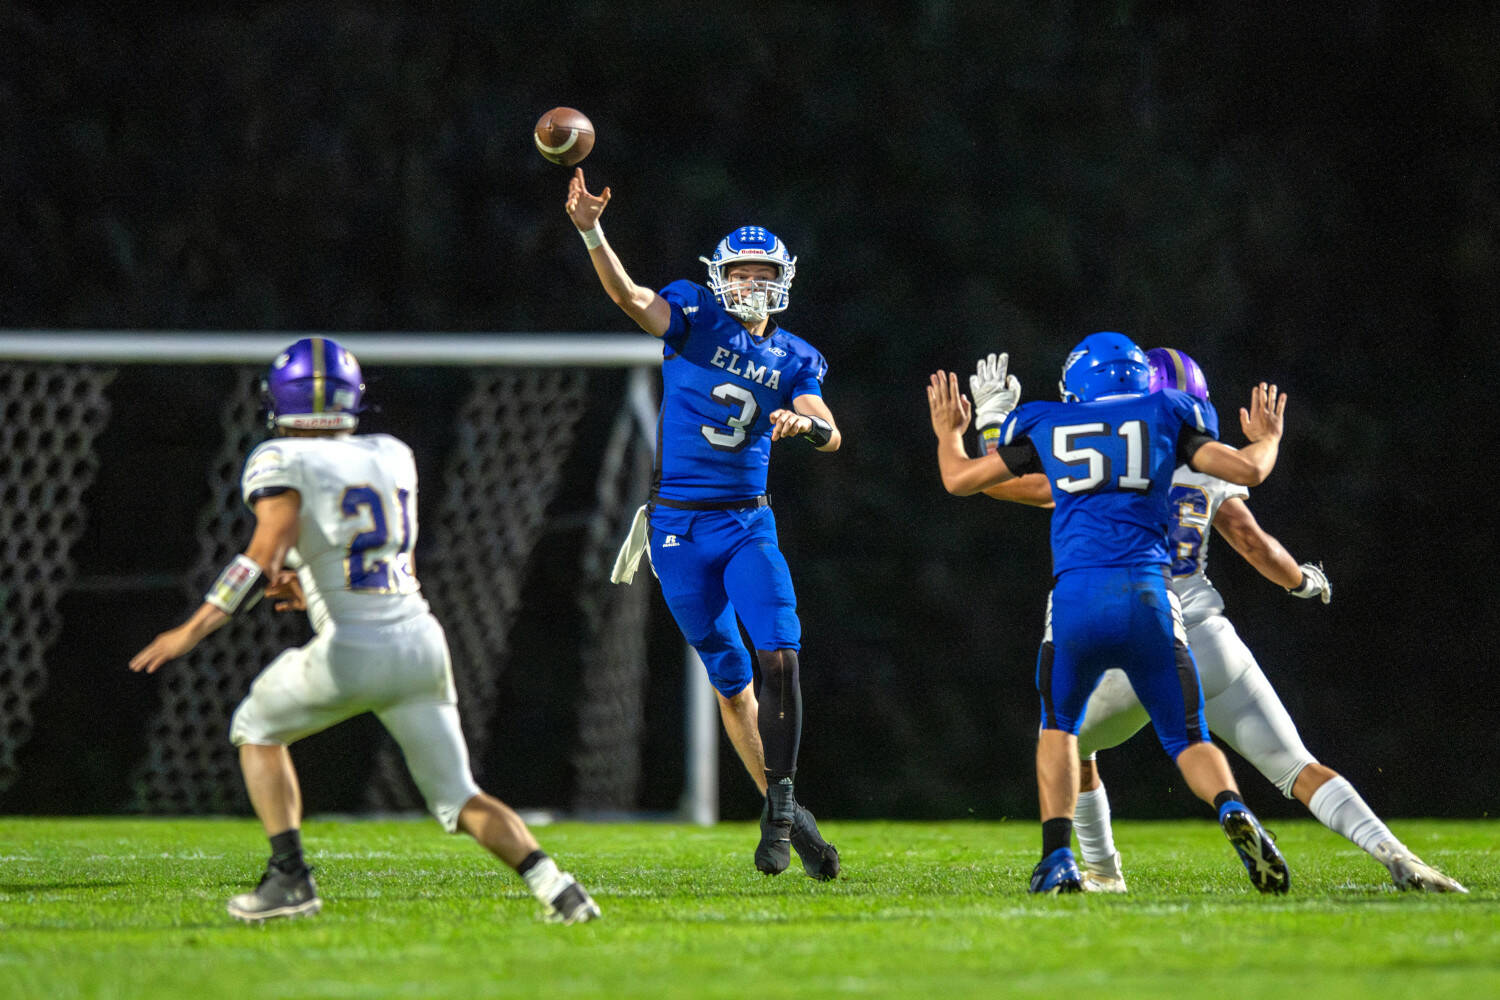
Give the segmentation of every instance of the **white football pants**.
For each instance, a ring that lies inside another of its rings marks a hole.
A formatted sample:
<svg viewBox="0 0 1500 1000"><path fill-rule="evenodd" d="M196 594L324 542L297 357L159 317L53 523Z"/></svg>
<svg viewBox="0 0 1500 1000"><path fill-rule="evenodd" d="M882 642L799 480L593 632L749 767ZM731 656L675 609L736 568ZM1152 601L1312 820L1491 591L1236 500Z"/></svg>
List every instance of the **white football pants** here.
<svg viewBox="0 0 1500 1000"><path fill-rule="evenodd" d="M1294 723L1264 673L1227 618L1215 615L1187 628L1187 639L1197 664L1205 702L1205 716L1211 733L1238 752L1289 798L1298 774L1316 760L1302 743ZM1120 745L1150 722L1122 669L1107 670L1089 699L1079 734L1080 758L1089 759L1098 751Z"/></svg>
<svg viewBox="0 0 1500 1000"><path fill-rule="evenodd" d="M229 736L234 744L288 745L366 711L373 711L400 747L408 768L430 811L450 833L456 830L459 811L480 790L472 776L467 747L461 731L448 646L441 626L431 614L423 614L392 625L331 625L304 646L285 650L256 677L249 693L234 712Z"/></svg>

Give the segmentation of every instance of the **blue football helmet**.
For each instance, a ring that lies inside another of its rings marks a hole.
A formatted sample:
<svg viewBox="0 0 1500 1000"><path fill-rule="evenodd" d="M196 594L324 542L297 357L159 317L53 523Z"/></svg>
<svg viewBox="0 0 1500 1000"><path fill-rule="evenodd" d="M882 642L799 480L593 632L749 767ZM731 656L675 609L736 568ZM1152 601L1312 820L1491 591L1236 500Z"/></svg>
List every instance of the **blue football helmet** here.
<svg viewBox="0 0 1500 1000"><path fill-rule="evenodd" d="M789 291L795 272L796 259L789 254L784 244L773 234L760 226L743 226L720 240L711 258L699 258L708 267L708 286L726 311L744 322L756 323L788 307ZM729 282L725 276L726 268L737 262L768 263L779 269L778 278L764 281L744 282Z"/></svg>
<svg viewBox="0 0 1500 1000"><path fill-rule="evenodd" d="M299 340L284 350L273 362L262 384L262 392L267 414L267 424L270 429L352 430L357 426L364 386L359 364L351 353L331 338L311 337Z"/></svg>
<svg viewBox="0 0 1500 1000"><path fill-rule="evenodd" d="M1061 397L1064 402L1088 402L1109 397L1146 394L1151 388L1151 367L1144 352L1126 336L1114 332L1100 332L1089 335L1072 350L1065 360L1059 385Z"/></svg>
<svg viewBox="0 0 1500 1000"><path fill-rule="evenodd" d="M1206 379L1197 363L1183 351L1167 348L1152 348L1146 355L1151 368L1151 379L1150 392L1156 392L1163 388L1173 388L1184 392L1202 401L1207 401L1209 397Z"/></svg>

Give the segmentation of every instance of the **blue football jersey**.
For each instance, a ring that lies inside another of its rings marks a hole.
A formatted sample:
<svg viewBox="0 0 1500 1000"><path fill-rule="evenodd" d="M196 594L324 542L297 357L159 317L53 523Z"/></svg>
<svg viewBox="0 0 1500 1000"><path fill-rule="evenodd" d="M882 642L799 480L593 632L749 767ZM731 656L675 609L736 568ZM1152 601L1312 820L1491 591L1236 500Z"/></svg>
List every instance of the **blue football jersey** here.
<svg viewBox="0 0 1500 1000"><path fill-rule="evenodd" d="M1178 444L1183 428L1217 438L1219 421L1211 405L1172 388L1153 393L1087 403L1029 402L1012 411L1001 430L1001 443L1008 446L1029 439L1050 482L1055 508L1051 524L1054 575L1081 567L1119 567L1170 563L1166 540L1170 522L1169 497L1174 470L1180 463Z"/></svg>
<svg viewBox="0 0 1500 1000"><path fill-rule="evenodd" d="M827 366L821 354L805 341L770 322L768 335L756 341L741 323L724 310L706 286L679 279L659 292L671 309L670 325L663 337L663 399L658 428L656 490L664 498L689 501L734 500L765 494L771 445L769 412L791 408L795 396L820 393Z"/></svg>

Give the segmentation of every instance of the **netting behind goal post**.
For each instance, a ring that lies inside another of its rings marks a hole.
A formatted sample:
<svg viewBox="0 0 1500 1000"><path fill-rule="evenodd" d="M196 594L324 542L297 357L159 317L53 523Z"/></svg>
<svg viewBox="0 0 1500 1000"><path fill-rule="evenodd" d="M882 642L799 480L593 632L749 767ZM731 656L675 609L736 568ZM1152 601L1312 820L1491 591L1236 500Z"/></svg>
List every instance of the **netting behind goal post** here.
<svg viewBox="0 0 1500 1000"><path fill-rule="evenodd" d="M382 368L437 368L446 391L459 392L437 483L423 478L419 570L425 595L448 632L466 735L479 773L492 732L497 688L505 674L527 574L596 384L604 372L622 380L606 434L589 433L594 482L584 518L574 594L580 622L577 733L569 743L573 793L564 806L580 813L612 814L636 810L642 767L649 580L622 587L607 582L615 550L649 488L654 448L657 343L641 336L580 335L440 336L340 334L337 338L360 359L368 379ZM232 389L219 405L220 444L204 472L209 501L197 521L195 565L181 584L184 601L196 602L218 571L249 539L254 519L239 497L239 475L245 456L263 436L258 385L271 356L303 334L125 334L37 332L0 335L0 404L6 408L6 450L0 461L0 513L25 558L8 558L0 572L8 627L0 681L6 724L0 731L0 792L14 776L15 756L29 735L28 705L47 682L44 660L49 637L59 627L51 610L71 571L70 544L87 512L79 503L97 459L92 442L109 411L104 391L120 365L135 363L233 366ZM131 807L150 814L242 811L246 805L235 749L227 741L229 716L257 672L281 650L309 637L303 615L240 614L161 677L161 703L149 726L148 751L133 772ZM690 675L687 762L682 811L698 823L717 817L713 736L701 723L711 696ZM393 742L382 734L364 799L366 808L383 811L422 808ZM37 503L42 476L57 483L48 505ZM180 470L183 489L197 470Z"/></svg>

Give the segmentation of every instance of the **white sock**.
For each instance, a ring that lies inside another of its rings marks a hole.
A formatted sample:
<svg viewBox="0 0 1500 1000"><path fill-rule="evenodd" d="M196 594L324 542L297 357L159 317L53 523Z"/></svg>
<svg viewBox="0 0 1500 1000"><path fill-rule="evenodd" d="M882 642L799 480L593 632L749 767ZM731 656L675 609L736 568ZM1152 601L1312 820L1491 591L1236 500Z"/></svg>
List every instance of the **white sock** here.
<svg viewBox="0 0 1500 1000"><path fill-rule="evenodd" d="M1086 863L1103 864L1111 862L1116 852L1116 848L1112 838L1111 815L1106 791L1102 783L1098 788L1079 794L1074 819L1074 831L1077 836L1082 856Z"/></svg>
<svg viewBox="0 0 1500 1000"><path fill-rule="evenodd" d="M1315 791L1307 807L1321 823L1331 830L1345 837L1367 852L1373 853L1376 846L1385 840L1399 843L1385 824L1378 818L1348 781L1340 776L1326 782Z"/></svg>
<svg viewBox="0 0 1500 1000"><path fill-rule="evenodd" d="M568 885L571 879L559 870L553 859L547 857L527 871L522 877L536 898L545 904L550 904Z"/></svg>

